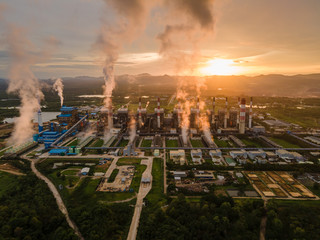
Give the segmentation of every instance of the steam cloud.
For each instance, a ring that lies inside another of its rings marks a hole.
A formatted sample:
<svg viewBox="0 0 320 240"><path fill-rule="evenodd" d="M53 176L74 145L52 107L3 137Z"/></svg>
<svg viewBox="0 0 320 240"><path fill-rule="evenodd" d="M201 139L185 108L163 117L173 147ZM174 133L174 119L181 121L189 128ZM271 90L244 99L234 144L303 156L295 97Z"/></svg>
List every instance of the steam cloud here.
<svg viewBox="0 0 320 240"><path fill-rule="evenodd" d="M130 120L129 127L129 144L132 144L136 136L136 121L134 115L132 115Z"/></svg>
<svg viewBox="0 0 320 240"><path fill-rule="evenodd" d="M24 30L15 26L11 25L8 32L7 39L8 48L11 59L9 70L9 76L10 82L7 91L9 93L17 93L21 99L20 117L16 119L14 130L8 143L20 144L24 142L32 136L33 132L33 127L32 120L35 114L40 107L40 101L43 97L38 80L36 78L31 70L31 66L35 63L35 57L26 50L31 48L31 43L26 39Z"/></svg>
<svg viewBox="0 0 320 240"><path fill-rule="evenodd" d="M136 37L140 30L144 28L148 11L147 10L148 6L146 1L140 0L103 0L106 4L106 10L110 9L111 6L116 16L115 22L110 22L103 18L103 24L99 35L94 46L97 49L105 56L104 65L103 63L104 87L104 106L110 110L112 109L112 100L111 102L112 93L115 87L115 79L114 68L120 52L124 44L130 42ZM109 125L109 130L112 126L112 121L109 119L108 121L111 125ZM108 11L105 15L109 15ZM111 117L109 113L109 117Z"/></svg>
<svg viewBox="0 0 320 240"><path fill-rule="evenodd" d="M64 87L63 82L61 78L58 78L55 82L53 86L53 88L57 93L58 91L58 94L60 98L61 106L63 106L64 99L63 94L63 89Z"/></svg>
<svg viewBox="0 0 320 240"><path fill-rule="evenodd" d="M205 39L208 34L213 33L214 24L213 7L214 0L178 0L174 1L166 0L165 2L171 11L171 15L175 15L175 20L179 18L180 22L166 25L165 30L156 37L160 40L160 54L174 63L175 71L176 75L178 75L177 99L182 100L182 120L180 124L182 137L185 145L187 144L187 140L190 123L189 119L191 103L188 99L188 94L187 87L191 84L187 82L181 77L178 76L186 70L192 75L201 59L201 55L197 47L200 41ZM203 79L197 78L195 83L191 83L196 86L197 97L200 97L202 88L204 84ZM205 118L199 121L205 122ZM191 43L186 45L185 43Z"/></svg>

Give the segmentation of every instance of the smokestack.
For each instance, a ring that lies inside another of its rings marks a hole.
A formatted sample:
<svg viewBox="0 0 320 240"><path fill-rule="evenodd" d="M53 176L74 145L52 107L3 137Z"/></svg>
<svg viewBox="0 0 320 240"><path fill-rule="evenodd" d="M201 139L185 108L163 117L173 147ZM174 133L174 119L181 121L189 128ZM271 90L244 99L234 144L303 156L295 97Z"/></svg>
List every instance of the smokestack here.
<svg viewBox="0 0 320 240"><path fill-rule="evenodd" d="M200 126L200 100L198 96L197 101L197 125L199 129Z"/></svg>
<svg viewBox="0 0 320 240"><path fill-rule="evenodd" d="M178 101L178 113L177 111L178 119L178 125L180 128L181 119L182 115L181 117L182 112L180 98Z"/></svg>
<svg viewBox="0 0 320 240"><path fill-rule="evenodd" d="M228 113L228 99L226 96L225 108L224 123L224 128L227 128L227 121L228 115L227 117Z"/></svg>
<svg viewBox="0 0 320 240"><path fill-rule="evenodd" d="M237 127L239 127L239 111L237 114ZM240 109L240 97L238 97L238 106ZM237 109L237 111L238 111L238 110Z"/></svg>
<svg viewBox="0 0 320 240"><path fill-rule="evenodd" d="M215 97L213 97L213 105L212 118L212 124L216 123L215 122Z"/></svg>
<svg viewBox="0 0 320 240"><path fill-rule="evenodd" d="M139 115L139 128L141 128L142 123L141 108L141 97L139 97L139 111L138 109Z"/></svg>
<svg viewBox="0 0 320 240"><path fill-rule="evenodd" d="M240 134L244 134L245 132L245 122L246 106L246 102L245 98L243 98L241 99L240 112L240 117L239 132Z"/></svg>
<svg viewBox="0 0 320 240"><path fill-rule="evenodd" d="M250 102L249 117L249 125L248 126L250 130L252 127L252 104L253 100L252 102L252 97L250 98Z"/></svg>
<svg viewBox="0 0 320 240"><path fill-rule="evenodd" d="M108 126L110 130L113 126L113 119L112 104L112 100L110 96L109 100L108 113Z"/></svg>
<svg viewBox="0 0 320 240"><path fill-rule="evenodd" d="M41 106L39 102L40 107L38 111L38 127L39 133L43 131L43 124L42 117Z"/></svg>
<svg viewBox="0 0 320 240"><path fill-rule="evenodd" d="M160 98L158 97L157 112L157 124L159 130L160 128Z"/></svg>

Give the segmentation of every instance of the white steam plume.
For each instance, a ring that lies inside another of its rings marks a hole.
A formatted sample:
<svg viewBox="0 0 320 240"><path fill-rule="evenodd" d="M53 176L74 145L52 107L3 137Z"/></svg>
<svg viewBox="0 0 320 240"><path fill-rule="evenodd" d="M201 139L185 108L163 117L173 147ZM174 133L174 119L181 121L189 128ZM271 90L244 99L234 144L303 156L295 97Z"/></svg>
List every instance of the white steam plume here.
<svg viewBox="0 0 320 240"><path fill-rule="evenodd" d="M63 106L64 99L63 94L63 89L64 87L63 82L61 78L58 78L55 82L53 86L53 88L57 93L58 91L58 94L60 98L61 106Z"/></svg>
<svg viewBox="0 0 320 240"><path fill-rule="evenodd" d="M110 15L108 10L112 9L115 14L115 21L111 22L105 19L102 20L103 22L100 33L94 45L94 48L98 49L105 58L103 66L104 83L104 97L105 95L104 106L110 110L112 102L111 99L113 91L115 87L115 77L114 68L119 55L119 53L124 44L133 41L140 32L145 26L148 10L147 12L148 7L152 1L136 0L103 0L106 4L106 16ZM107 122L111 123L110 118ZM112 117L109 113L109 118ZM109 125L109 130L110 128L112 125Z"/></svg>
<svg viewBox="0 0 320 240"><path fill-rule="evenodd" d="M129 144L132 144L136 136L136 121L134 115L132 115L130 120L129 127Z"/></svg>

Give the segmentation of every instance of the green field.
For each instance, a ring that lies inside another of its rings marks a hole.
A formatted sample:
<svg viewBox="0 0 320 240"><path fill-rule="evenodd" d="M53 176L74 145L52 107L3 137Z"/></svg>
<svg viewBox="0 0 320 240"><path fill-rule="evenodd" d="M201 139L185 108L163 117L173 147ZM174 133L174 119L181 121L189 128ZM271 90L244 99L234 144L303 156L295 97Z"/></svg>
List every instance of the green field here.
<svg viewBox="0 0 320 240"><path fill-rule="evenodd" d="M117 165L120 166L125 165L129 165L140 164L141 160L141 158L120 158L119 160L118 158Z"/></svg>
<svg viewBox="0 0 320 240"><path fill-rule="evenodd" d="M215 138L214 140L215 144L219 147L231 147L229 143L227 141L221 140Z"/></svg>
<svg viewBox="0 0 320 240"><path fill-rule="evenodd" d="M246 146L251 147L255 147L259 148L266 147L263 144L258 141L254 141L253 139L245 138L239 138Z"/></svg>
<svg viewBox="0 0 320 240"><path fill-rule="evenodd" d="M166 147L179 147L178 141L177 140L173 140L167 139L166 142Z"/></svg>
<svg viewBox="0 0 320 240"><path fill-rule="evenodd" d="M114 182L115 179L119 171L119 169L114 169L111 174L107 182L110 183Z"/></svg>
<svg viewBox="0 0 320 240"><path fill-rule="evenodd" d="M131 189L132 187L135 192L139 192L139 190L142 174L145 170L147 166L145 165L135 165L136 167L134 176L130 186Z"/></svg>
<svg viewBox="0 0 320 240"><path fill-rule="evenodd" d="M90 146L91 147L101 147L103 145L104 141L103 139L98 139L94 141Z"/></svg>
<svg viewBox="0 0 320 240"><path fill-rule="evenodd" d="M158 200L164 198L164 194L163 193L164 189L163 184L163 159L159 158L154 158L153 162L152 171L152 178L153 176L152 184L152 188L148 194L146 198L147 198L147 200L153 204L154 204L160 201Z"/></svg>
<svg viewBox="0 0 320 240"><path fill-rule="evenodd" d="M285 140L280 138L270 137L268 138L281 146L285 148L300 148L300 146L289 142Z"/></svg>
<svg viewBox="0 0 320 240"><path fill-rule="evenodd" d="M61 173L65 175L75 175L79 174L81 169L79 168L69 168L67 169L62 171Z"/></svg>
<svg viewBox="0 0 320 240"><path fill-rule="evenodd" d="M122 139L119 144L118 147L124 147L128 145L129 141L130 140L126 140Z"/></svg>
<svg viewBox="0 0 320 240"><path fill-rule="evenodd" d="M73 146L77 146L78 144L78 139L76 139L74 140L68 144L66 145L70 147Z"/></svg>
<svg viewBox="0 0 320 240"><path fill-rule="evenodd" d="M152 140L146 140L144 139L141 144L141 147L151 147L152 143Z"/></svg>
<svg viewBox="0 0 320 240"><path fill-rule="evenodd" d="M192 146L195 147L204 147L202 141L200 140L193 140L191 139L190 141Z"/></svg>

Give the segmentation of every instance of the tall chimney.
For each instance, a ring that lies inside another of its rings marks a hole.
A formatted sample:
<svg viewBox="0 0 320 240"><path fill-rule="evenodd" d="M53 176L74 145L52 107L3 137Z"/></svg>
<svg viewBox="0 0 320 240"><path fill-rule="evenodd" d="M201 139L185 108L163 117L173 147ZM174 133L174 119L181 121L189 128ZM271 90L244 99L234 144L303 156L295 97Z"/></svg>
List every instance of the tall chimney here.
<svg viewBox="0 0 320 240"><path fill-rule="evenodd" d="M160 128L160 99L158 96L157 110L157 124L159 130Z"/></svg>
<svg viewBox="0 0 320 240"><path fill-rule="evenodd" d="M216 123L215 122L215 97L213 97L213 105L212 118L212 124Z"/></svg>
<svg viewBox="0 0 320 240"><path fill-rule="evenodd" d="M237 114L237 127L239 127L239 111ZM238 97L238 103L237 107L241 108L240 107L240 97ZM237 109L237 111L238 111L238 110Z"/></svg>
<svg viewBox="0 0 320 240"><path fill-rule="evenodd" d="M108 113L108 126L110 130L113 126L113 119L112 104L112 100L110 96L109 100Z"/></svg>
<svg viewBox="0 0 320 240"><path fill-rule="evenodd" d="M196 124L197 122L197 127L200 128L200 100L198 96L197 101L197 119Z"/></svg>
<svg viewBox="0 0 320 240"><path fill-rule="evenodd" d="M244 134L245 132L245 122L246 106L246 102L245 98L243 98L241 99L240 112L240 117L239 132L240 134Z"/></svg>
<svg viewBox="0 0 320 240"><path fill-rule="evenodd" d="M177 111L178 119L178 126L180 127L181 120L182 116L181 117L182 113L181 105L180 98L178 101L178 107Z"/></svg>
<svg viewBox="0 0 320 240"><path fill-rule="evenodd" d="M226 96L225 108L224 123L224 128L227 128L227 121L228 115L227 117L228 113L228 99Z"/></svg>
<svg viewBox="0 0 320 240"><path fill-rule="evenodd" d="M252 105L253 101L251 96L250 100L250 104L249 115L249 122L248 126L250 130L252 127Z"/></svg>
<svg viewBox="0 0 320 240"><path fill-rule="evenodd" d="M138 120L139 124L139 128L141 128L142 122L142 120L141 111L142 113L141 108L141 97L139 97L139 107L138 111L139 117L139 122Z"/></svg>
<svg viewBox="0 0 320 240"><path fill-rule="evenodd" d="M43 124L42 117L41 106L41 102L39 98L38 99L39 106L38 115L38 129L39 133L43 131Z"/></svg>

